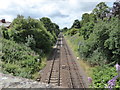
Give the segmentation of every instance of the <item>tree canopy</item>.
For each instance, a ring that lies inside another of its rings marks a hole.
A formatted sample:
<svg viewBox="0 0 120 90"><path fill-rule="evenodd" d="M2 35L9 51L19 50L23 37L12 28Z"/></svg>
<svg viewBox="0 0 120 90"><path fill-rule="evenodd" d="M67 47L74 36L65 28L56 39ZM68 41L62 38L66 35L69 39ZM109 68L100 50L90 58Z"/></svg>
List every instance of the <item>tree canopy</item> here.
<svg viewBox="0 0 120 90"><path fill-rule="evenodd" d="M46 52L48 51L46 50L49 50L54 43L56 39L59 32L59 26L57 24L50 22L52 21L48 18L43 18L40 20L34 19L30 17L26 18L28 19L24 18L24 16L20 15L18 15L17 18L14 19L12 23L10 28L8 30L4 30L3 33L4 33L4 37L7 39L10 39L15 41L19 43L28 43L28 41L30 41L29 39L33 38L33 40L31 40L31 44L32 43L34 42L33 48L35 49L36 48L40 49Z"/></svg>

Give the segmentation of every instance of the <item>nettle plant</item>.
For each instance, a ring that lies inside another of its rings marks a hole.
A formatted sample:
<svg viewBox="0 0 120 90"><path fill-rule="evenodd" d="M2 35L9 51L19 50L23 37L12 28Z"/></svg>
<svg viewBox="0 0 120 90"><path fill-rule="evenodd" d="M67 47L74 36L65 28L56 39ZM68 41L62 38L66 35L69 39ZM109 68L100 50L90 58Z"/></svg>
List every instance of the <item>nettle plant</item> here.
<svg viewBox="0 0 120 90"><path fill-rule="evenodd" d="M120 65L118 63L114 66L116 67L117 74L118 72L117 76L113 77L112 79L108 81L107 86L104 87L106 88L110 88L110 90L115 87L117 79L120 77ZM92 83L92 78L90 77L88 77L88 81L90 84L92 88L94 88L93 81Z"/></svg>

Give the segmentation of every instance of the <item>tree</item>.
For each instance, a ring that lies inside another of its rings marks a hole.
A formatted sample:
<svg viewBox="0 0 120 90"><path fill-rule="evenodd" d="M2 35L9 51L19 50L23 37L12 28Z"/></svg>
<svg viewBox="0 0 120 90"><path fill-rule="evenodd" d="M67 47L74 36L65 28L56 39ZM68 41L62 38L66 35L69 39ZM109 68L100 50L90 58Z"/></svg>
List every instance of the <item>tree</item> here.
<svg viewBox="0 0 120 90"><path fill-rule="evenodd" d="M89 15L89 21L95 23L97 22L97 19L95 14L91 13Z"/></svg>
<svg viewBox="0 0 120 90"><path fill-rule="evenodd" d="M94 24L96 25L91 29L93 30L91 34L89 34L90 27L91 25L89 26L88 24L80 29L83 29L84 29L83 31L81 30L81 34L82 32L84 39L86 40L84 40L80 46L80 51L79 51L82 56L83 57L91 62L95 64L100 64L114 62L120 62L119 57L120 59L120 34L119 25L118 21L120 21L117 17L112 17L110 21L105 20L107 21L99 20L99 22ZM88 37L87 36L88 34L90 36ZM87 39L85 39L85 38L87 37Z"/></svg>
<svg viewBox="0 0 120 90"><path fill-rule="evenodd" d="M44 26L44 24L40 21L36 19L30 18L29 16L26 20L24 17L18 16L17 18L13 20L11 27L6 31L5 35L7 35L4 37L8 37L9 35L9 39L11 39L17 42L17 43L21 43L26 44L27 42L27 45L31 47L31 48L35 50L40 49L44 51L45 52L49 51L49 50L53 44L54 40L54 35L52 35L49 31L48 32ZM55 25L56 28L59 28L57 27L59 26ZM28 38L28 40L25 39ZM33 36L31 37L28 36Z"/></svg>
<svg viewBox="0 0 120 90"><path fill-rule="evenodd" d="M82 22L81 20L82 26L86 23L90 21L89 18L89 14L88 13L84 13L82 16Z"/></svg>
<svg viewBox="0 0 120 90"><path fill-rule="evenodd" d="M39 20L42 22L43 22L44 26L47 30L48 31L53 35L55 40L54 41L56 40L59 33L60 32L59 27L56 23L52 23L52 21L48 18L46 17L44 17Z"/></svg>
<svg viewBox="0 0 120 90"><path fill-rule="evenodd" d="M83 27L81 27L80 31L80 35L83 36L84 40L88 39L90 35L93 31L94 27L94 23L92 22L89 22L85 23Z"/></svg>
<svg viewBox="0 0 120 90"><path fill-rule="evenodd" d="M80 23L78 19L76 19L73 24L71 28L74 28L79 29L81 27Z"/></svg>
<svg viewBox="0 0 120 90"><path fill-rule="evenodd" d="M110 11L109 12L110 8L104 3L106 2L103 2L99 3L93 11L93 15L94 13L97 17L98 18L102 19L105 18Z"/></svg>
<svg viewBox="0 0 120 90"><path fill-rule="evenodd" d="M63 32L67 32L68 28L66 27L65 26L62 30Z"/></svg>
<svg viewBox="0 0 120 90"><path fill-rule="evenodd" d="M115 17L116 16L118 15L120 19L120 1L116 2L113 3L112 13Z"/></svg>
<svg viewBox="0 0 120 90"><path fill-rule="evenodd" d="M46 17L44 17L39 20L42 22L43 22L44 26L47 30L48 32L49 30L52 34L53 26L52 21L48 18Z"/></svg>

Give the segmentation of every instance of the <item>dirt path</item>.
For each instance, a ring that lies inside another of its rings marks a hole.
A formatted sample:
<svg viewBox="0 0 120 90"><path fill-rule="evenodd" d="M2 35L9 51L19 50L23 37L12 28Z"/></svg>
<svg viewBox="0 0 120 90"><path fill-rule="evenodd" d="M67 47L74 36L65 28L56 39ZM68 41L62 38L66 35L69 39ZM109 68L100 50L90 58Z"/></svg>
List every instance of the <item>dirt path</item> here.
<svg viewBox="0 0 120 90"><path fill-rule="evenodd" d="M49 58L48 59L46 67L42 70L41 75L41 81L49 84L54 84L54 85L63 87L68 88L86 88L88 87L86 76L84 73L83 69L79 66L77 61L76 58L67 44L62 34L60 34L57 41L56 45L53 50Z"/></svg>

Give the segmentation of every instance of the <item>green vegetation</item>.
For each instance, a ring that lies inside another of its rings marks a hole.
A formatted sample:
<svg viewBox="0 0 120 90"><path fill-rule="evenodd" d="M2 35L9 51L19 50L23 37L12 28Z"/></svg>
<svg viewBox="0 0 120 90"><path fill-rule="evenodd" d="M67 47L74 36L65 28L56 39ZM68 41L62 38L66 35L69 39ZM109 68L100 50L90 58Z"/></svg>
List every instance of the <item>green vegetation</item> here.
<svg viewBox="0 0 120 90"><path fill-rule="evenodd" d="M120 2L116 2L115 1L114 6L112 9L113 11L110 11L110 8L104 2L100 2L93 11L91 14L86 13L82 15L82 20L78 22L78 20L75 20L73 24L69 29L65 27L64 29L63 27L63 32L64 34L71 43L72 44L75 51L79 57L90 64L94 69L92 69L93 71L92 76L94 80L94 87L103 88L105 87L108 81L108 80L112 79L112 77L116 75L115 70L113 67L116 63L118 63L120 64L120 28L120 17L119 19L120 12L118 12L120 9L118 9L120 4ZM119 87L120 83L118 80L117 82L117 86L115 87ZM107 78L108 79L103 79L103 78ZM113 13L111 14L110 12L111 12Z"/></svg>
<svg viewBox="0 0 120 90"><path fill-rule="evenodd" d="M2 60L2 71L5 73L10 73L16 76L19 76L29 78L34 78L33 76L35 72L37 72L42 68L41 66L42 62L45 62L42 60L42 56L40 57L38 53L35 52L28 47L22 44L18 44L13 41L11 41L4 39L0 39L0 42L2 42L2 52L3 54L1 62ZM42 61L38 62L38 60L39 59Z"/></svg>
<svg viewBox="0 0 120 90"><path fill-rule="evenodd" d="M45 28L43 23L41 21L34 19L33 19L29 17L26 19L22 16L18 15L16 19L14 19L13 23L12 21L11 27L7 30L3 30L3 34L4 38L16 41L18 43L25 43L23 44L27 43L32 44L32 47L31 48L36 51L37 48L37 50L39 49L43 51L44 52L48 52L53 44L54 44L55 40L54 35L55 34L57 36L55 33L53 34L46 30L46 28ZM28 42L31 41L27 39L31 39L29 38L33 38L32 42Z"/></svg>
<svg viewBox="0 0 120 90"><path fill-rule="evenodd" d="M86 62L90 65L92 70L92 74L87 74L90 75L93 79L93 86L96 88L103 88L107 86L107 82L115 76L117 75L116 71L114 67L116 63L120 64L120 2L114 2L112 8L108 7L104 2L102 2L97 5L95 9L93 9L92 13L85 13L82 15L82 19L80 22L77 18L69 30L67 27L63 28L63 32L66 37L76 53L76 55ZM9 28L1 27L0 28L0 37L2 33L3 38L0 39L0 55L1 59L0 64L2 68L2 72L7 73L13 74L13 75L27 78L31 78L33 79L37 77L35 76L39 76L38 74L39 70L40 70L45 66L46 58L56 41L58 35L60 31L58 25L52 22L49 18L45 17L39 19L39 20L31 18L31 17L26 18L22 15L18 15L13 21ZM116 86L118 88L120 88L120 82L119 77Z"/></svg>
<svg viewBox="0 0 120 90"><path fill-rule="evenodd" d="M43 22L44 26L47 30L48 31L53 35L54 39L55 40L56 40L59 33L59 26L57 24L53 23L52 22L49 18L45 17L44 17L39 20L42 22Z"/></svg>
<svg viewBox="0 0 120 90"><path fill-rule="evenodd" d="M38 75L39 77L39 71L44 67L46 63L46 59L48 55L56 41L56 39L59 33L59 26L51 21L48 17L48 21L44 21L47 20L42 18L42 22L40 18L40 20L34 19L30 17L26 18L23 17L25 16L18 15L17 18L15 18L10 26L10 28L6 28L2 27L0 29L3 36L4 37L0 39L0 42L2 42L1 47L3 48L0 48L2 52L3 53L0 53L2 57L1 58L2 72L12 74L16 76L19 76L32 79L37 78ZM43 22L50 23L48 26Z"/></svg>
<svg viewBox="0 0 120 90"><path fill-rule="evenodd" d="M119 74L117 73L115 67L112 65L113 66L109 65L102 65L104 66L99 67L101 66L96 66L93 70L92 76L94 81L92 82L94 83L93 87L96 88L104 88L108 86L107 84L109 80L116 76L117 75ZM118 78L116 82L116 84L115 88L120 88L120 78Z"/></svg>
<svg viewBox="0 0 120 90"><path fill-rule="evenodd" d="M114 61L119 62L120 54L119 40L120 36L119 38L120 33L118 29L118 19L116 18L112 18L111 21L107 22L109 21L99 21L99 22L95 24L94 28L92 27L93 28L93 32L90 34L88 39L84 38L84 41L79 43L81 43L81 46L80 44L79 49L80 55L84 58L82 59L86 59L92 64L102 64L109 63Z"/></svg>

